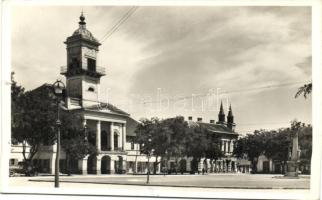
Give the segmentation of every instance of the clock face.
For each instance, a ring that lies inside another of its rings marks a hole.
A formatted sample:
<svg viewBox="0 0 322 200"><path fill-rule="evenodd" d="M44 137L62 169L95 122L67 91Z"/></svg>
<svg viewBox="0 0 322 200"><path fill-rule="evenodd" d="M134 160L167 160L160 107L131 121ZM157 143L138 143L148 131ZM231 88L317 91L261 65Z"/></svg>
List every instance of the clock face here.
<svg viewBox="0 0 322 200"><path fill-rule="evenodd" d="M85 56L92 57L92 58L96 58L96 51L93 49L87 49L85 52Z"/></svg>

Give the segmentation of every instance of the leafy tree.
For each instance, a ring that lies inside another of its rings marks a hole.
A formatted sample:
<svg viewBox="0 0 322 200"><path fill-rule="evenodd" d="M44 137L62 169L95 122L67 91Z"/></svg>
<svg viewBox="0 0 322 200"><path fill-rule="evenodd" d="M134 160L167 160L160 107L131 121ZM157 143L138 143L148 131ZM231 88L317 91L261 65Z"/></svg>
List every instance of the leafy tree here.
<svg viewBox="0 0 322 200"><path fill-rule="evenodd" d="M168 138L168 142L166 144L166 148L167 146L166 152L168 159L171 157L175 158L175 167L177 172L178 163L178 159L185 156L186 148L185 144L187 139L186 134L188 128L188 124L184 119L184 117L180 116L178 116L174 118L170 118L163 120L161 126L166 130L166 134Z"/></svg>
<svg viewBox="0 0 322 200"><path fill-rule="evenodd" d="M300 87L295 95L295 99L296 98L303 94L304 98L307 98L307 95L311 94L312 90L312 82L307 84L306 84Z"/></svg>
<svg viewBox="0 0 322 200"><path fill-rule="evenodd" d="M207 144L207 139L206 132L204 128L199 126L193 126L195 127L190 127L187 132L186 143L186 155L189 157L193 157L193 160L191 168L192 171L198 171L198 162L200 162L201 158L205 157L206 156Z"/></svg>
<svg viewBox="0 0 322 200"><path fill-rule="evenodd" d="M259 156L264 153L265 149L265 145L264 141L265 137L265 131L263 130L257 130L252 134L247 134L244 138L240 138L235 144L236 146L234 149L234 154L238 157L243 157L241 156L247 155L248 159L250 160L252 164L251 169L252 167L252 171L256 173L257 169L257 165L258 159Z"/></svg>
<svg viewBox="0 0 322 200"><path fill-rule="evenodd" d="M11 119L11 129L12 135L11 140L13 144L19 143L18 142L22 139L18 139L21 134L24 130L22 126L23 122L23 115L22 115L24 108L23 102L25 93L24 94L25 89L21 86L17 84L17 83L14 79L14 72L12 72L11 75L11 114L12 112Z"/></svg>
<svg viewBox="0 0 322 200"><path fill-rule="evenodd" d="M215 163L220 158L224 156L224 155L220 148L220 138L217 136L210 133L206 130L208 137L206 145L205 153L205 157L211 161L215 161Z"/></svg>
<svg viewBox="0 0 322 200"><path fill-rule="evenodd" d="M135 131L136 135L135 141L140 145L140 151L142 154L146 154L148 157L148 162L150 158L150 156L155 155L156 159L155 161L155 165L157 165L157 160L161 153L162 154L164 149L162 149L162 147L160 143L158 143L160 127L159 128L160 120L156 118L152 118L151 120L147 119L143 119L139 121L142 121L138 125Z"/></svg>
<svg viewBox="0 0 322 200"><path fill-rule="evenodd" d="M291 139L297 131L299 134L299 143L301 151L301 161L303 164L307 164L311 161L312 145L312 136L311 138L312 131L312 127L301 123L295 120L291 121L291 127L285 128L281 128L277 130L262 130L256 131L253 135L249 134L246 136L238 139L235 146L234 151L235 155L240 158L246 156L251 160L253 165L252 168L256 171L257 158L262 154L266 156L266 157L275 161L280 161L282 165L282 171L285 171L286 164L289 159L289 155L292 145Z"/></svg>
<svg viewBox="0 0 322 200"><path fill-rule="evenodd" d="M71 173L70 168L71 170L71 160L78 160L83 159L86 155L90 155L97 154L97 150L95 144L93 144L86 139L85 130L81 128L81 124L76 124L70 119L77 119L77 116L74 114L67 111L63 112L61 118L62 118L61 135L61 146L64 151L65 151L66 157L66 161L67 173L69 174ZM90 132L90 130L87 131ZM89 134L92 135L94 134Z"/></svg>
<svg viewBox="0 0 322 200"><path fill-rule="evenodd" d="M23 88L13 81L11 94L13 103L12 118L12 137L14 141L22 143L23 147L22 153L26 164L30 164L32 159L42 146L53 145L57 139L57 128L56 124L57 116L57 99L53 92L51 85L46 84L34 90L25 92ZM61 140L62 140L61 144L67 155L67 162L70 158L79 159L86 156L84 155L96 153L95 147L89 143L84 143L84 131L81 126L79 117L73 116L74 114L68 111L63 111L61 108ZM27 156L26 147L30 147L30 151ZM74 120L79 119L78 122Z"/></svg>
<svg viewBox="0 0 322 200"><path fill-rule="evenodd" d="M312 128L310 125L306 125L304 124L299 133L299 144L301 152L300 155L300 165L301 165L308 168L306 169L307 168L302 169L304 170L303 173L310 173L310 167L312 152Z"/></svg>
<svg viewBox="0 0 322 200"><path fill-rule="evenodd" d="M168 161L170 157L174 157L176 161L176 164L178 164L178 158L185 156L185 147L186 133L188 126L187 122L185 121L183 117L179 116L178 117L165 119L166 120L160 120L156 118L148 119L142 119L136 130L136 142L140 144L141 148L141 153L147 154L155 156L154 169L154 173L156 173L157 165L161 162L160 157L163 159L167 157ZM146 145L148 142L149 146Z"/></svg>
<svg viewBox="0 0 322 200"><path fill-rule="evenodd" d="M19 104L20 110L17 110L12 113L13 117L19 116L19 122L15 121L12 125L12 138L18 142L23 143L23 156L25 161L29 163L37 152L38 152L41 145L53 145L56 138L55 132L56 112L55 98L50 88L51 87L43 86L32 91L28 91L24 93L21 97ZM30 152L27 157L26 150L27 146L30 147Z"/></svg>

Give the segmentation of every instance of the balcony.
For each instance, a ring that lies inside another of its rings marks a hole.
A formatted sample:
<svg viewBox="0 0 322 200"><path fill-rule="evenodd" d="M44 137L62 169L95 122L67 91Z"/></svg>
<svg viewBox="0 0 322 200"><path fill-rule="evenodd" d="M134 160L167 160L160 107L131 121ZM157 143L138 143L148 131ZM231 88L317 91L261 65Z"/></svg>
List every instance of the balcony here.
<svg viewBox="0 0 322 200"><path fill-rule="evenodd" d="M102 67L96 66L94 70L87 70L79 68L74 68L70 69L69 70L67 66L61 66L60 70L60 74L63 75L68 76L84 74L91 76L99 77L102 76L106 75L106 72L104 67Z"/></svg>

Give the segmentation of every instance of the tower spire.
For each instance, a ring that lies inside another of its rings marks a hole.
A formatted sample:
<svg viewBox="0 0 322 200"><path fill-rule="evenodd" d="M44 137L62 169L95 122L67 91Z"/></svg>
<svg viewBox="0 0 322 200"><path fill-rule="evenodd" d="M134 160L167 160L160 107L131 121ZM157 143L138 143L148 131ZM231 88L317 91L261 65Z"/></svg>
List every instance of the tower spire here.
<svg viewBox="0 0 322 200"><path fill-rule="evenodd" d="M225 123L225 116L222 102L221 100L220 112L219 110L218 119L218 123L222 123L221 124Z"/></svg>
<svg viewBox="0 0 322 200"><path fill-rule="evenodd" d="M221 100L221 102L219 114L224 114L223 105Z"/></svg>
<svg viewBox="0 0 322 200"><path fill-rule="evenodd" d="M232 117L233 115L231 105L230 103L228 115L227 117L231 117L230 116Z"/></svg>
<svg viewBox="0 0 322 200"><path fill-rule="evenodd" d="M228 113L227 118L227 125L233 132L234 130L235 125L234 121L234 117L232 111L231 104L230 104Z"/></svg>

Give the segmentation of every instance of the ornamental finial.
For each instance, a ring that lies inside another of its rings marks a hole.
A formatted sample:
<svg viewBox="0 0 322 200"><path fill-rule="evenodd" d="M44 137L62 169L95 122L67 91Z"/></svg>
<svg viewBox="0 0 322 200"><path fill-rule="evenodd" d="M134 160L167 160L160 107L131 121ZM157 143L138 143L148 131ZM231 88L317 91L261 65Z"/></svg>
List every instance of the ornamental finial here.
<svg viewBox="0 0 322 200"><path fill-rule="evenodd" d="M79 24L81 25L85 25L86 24L84 14L83 16L83 11L82 9L81 16L79 17L80 21Z"/></svg>

